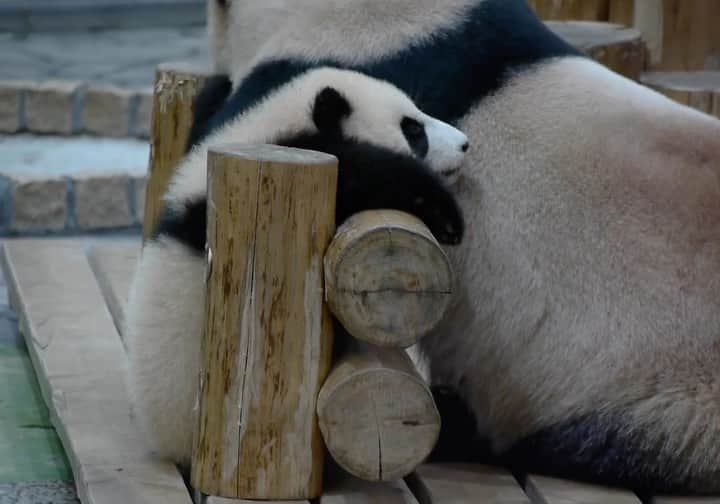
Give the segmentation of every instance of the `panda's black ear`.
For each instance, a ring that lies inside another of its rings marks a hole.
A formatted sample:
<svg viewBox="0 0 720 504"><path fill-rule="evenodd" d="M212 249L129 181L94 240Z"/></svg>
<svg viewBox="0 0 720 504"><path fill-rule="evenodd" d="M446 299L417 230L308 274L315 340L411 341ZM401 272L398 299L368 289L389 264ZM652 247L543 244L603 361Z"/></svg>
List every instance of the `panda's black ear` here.
<svg viewBox="0 0 720 504"><path fill-rule="evenodd" d="M317 94L313 107L312 116L315 124L319 131L329 133L337 133L340 129L340 123L342 119L350 115L352 111L350 104L342 94L332 87L326 87Z"/></svg>

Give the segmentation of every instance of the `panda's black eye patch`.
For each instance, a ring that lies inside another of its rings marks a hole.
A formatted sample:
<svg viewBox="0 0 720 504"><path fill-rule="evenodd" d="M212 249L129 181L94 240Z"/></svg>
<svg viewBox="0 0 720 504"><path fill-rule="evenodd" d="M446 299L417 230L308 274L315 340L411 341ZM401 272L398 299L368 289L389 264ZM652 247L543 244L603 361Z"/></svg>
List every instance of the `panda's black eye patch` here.
<svg viewBox="0 0 720 504"><path fill-rule="evenodd" d="M400 125L403 133L410 147L417 156L422 159L426 156L429 148L428 140L424 125L418 121L412 118L406 116L402 120Z"/></svg>

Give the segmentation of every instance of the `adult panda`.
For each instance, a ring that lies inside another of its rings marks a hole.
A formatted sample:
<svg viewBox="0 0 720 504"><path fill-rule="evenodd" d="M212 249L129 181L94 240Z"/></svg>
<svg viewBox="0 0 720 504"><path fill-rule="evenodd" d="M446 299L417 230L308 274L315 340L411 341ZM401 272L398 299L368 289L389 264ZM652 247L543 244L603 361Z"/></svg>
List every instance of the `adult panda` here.
<svg viewBox="0 0 720 504"><path fill-rule="evenodd" d="M278 85L300 72L319 64L355 69L396 84L429 114L455 124L468 134L472 146L464 172L455 190L466 220L466 237L459 247L448 250L461 286L457 300L443 325L421 342L435 383L448 385L459 394L470 410L443 421L450 432L472 415L478 431L502 460L522 469L657 492L720 492L720 122L681 106L588 60L546 28L522 0L345 0L286 2L287 11L251 61L235 52L236 22L251 25L263 15L257 1L231 0L228 63L235 89L229 103L238 111L253 104L260 90ZM461 439L466 452L471 444Z"/></svg>
<svg viewBox="0 0 720 504"><path fill-rule="evenodd" d="M186 467L190 459L200 354L200 337L203 313L206 224L206 161L208 145L227 143L268 143L321 151L335 155L339 160L336 217L338 223L362 209L393 208L415 214L424 221L440 241L447 244L459 243L463 233L463 221L456 202L442 178L456 174L468 147L464 133L421 112L407 96L391 85L354 72L321 68L306 72L277 89L242 114L233 117L207 137L195 135L196 143L181 163L165 196L165 210L152 238L146 244L130 290L124 331L129 353L128 384L136 419L157 453ZM227 88L222 78L213 80L196 102L199 123L205 120L206 111L214 109Z"/></svg>

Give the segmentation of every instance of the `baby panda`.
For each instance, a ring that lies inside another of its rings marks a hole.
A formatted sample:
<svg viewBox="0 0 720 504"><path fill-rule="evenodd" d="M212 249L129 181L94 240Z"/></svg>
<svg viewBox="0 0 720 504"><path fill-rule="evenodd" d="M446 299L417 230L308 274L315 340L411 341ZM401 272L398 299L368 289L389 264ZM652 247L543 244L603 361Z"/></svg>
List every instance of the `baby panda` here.
<svg viewBox="0 0 720 504"><path fill-rule="evenodd" d="M193 131L194 144L181 162L165 196L165 209L151 239L146 244L130 290L125 331L129 355L128 384L136 418L158 455L184 465L189 463L195 412L204 298L204 252L206 232L206 157L208 145L224 143L269 143L330 153L339 159L336 219L338 224L359 210L389 208L410 212L420 218L443 244L458 244L463 236L462 214L443 177L454 178L468 148L467 138L460 131L421 112L407 96L392 85L352 71L320 68L306 72L276 89L241 114L215 125L211 133L201 126L213 114L221 114L228 89L221 79L210 82L196 104L197 127Z"/></svg>

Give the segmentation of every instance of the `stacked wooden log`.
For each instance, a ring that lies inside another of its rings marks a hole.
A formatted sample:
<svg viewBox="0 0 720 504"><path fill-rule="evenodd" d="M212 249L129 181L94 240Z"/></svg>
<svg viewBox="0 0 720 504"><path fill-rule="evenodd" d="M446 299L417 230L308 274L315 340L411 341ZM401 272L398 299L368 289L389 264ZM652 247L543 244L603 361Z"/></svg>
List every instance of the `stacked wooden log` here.
<svg viewBox="0 0 720 504"><path fill-rule="evenodd" d="M717 26L720 19L720 3L715 0L636 0L632 2L633 8L623 15L628 16L624 21L633 24L641 30L649 48L648 72L641 77L641 82L676 101L720 118L720 31Z"/></svg>
<svg viewBox="0 0 720 504"><path fill-rule="evenodd" d="M452 291L452 274L448 259L431 233L417 218L400 212L384 210L363 212L352 217L339 229L325 256L325 294L329 307L342 325L356 339L345 344L348 348L329 375L317 399L320 427L328 450L338 464L356 477L373 481L391 481L409 474L427 457L436 442L441 421L429 388L403 349L414 344L440 322L449 304Z"/></svg>
<svg viewBox="0 0 720 504"><path fill-rule="evenodd" d="M619 73L642 83L683 104L720 118L720 31L717 27L720 16L720 3L716 0L528 0L530 4L542 19L567 21L567 23L548 22L550 26L562 36L597 60ZM608 32L600 39L593 32ZM647 55L642 62L639 55L641 51ZM643 39L632 39L630 32ZM617 35L612 35L612 30L617 30ZM583 21L594 21L599 23L587 23Z"/></svg>
<svg viewBox="0 0 720 504"><path fill-rule="evenodd" d="M435 327L446 311L452 290L452 276L448 259L428 229L414 216L390 210L362 212L348 220L333 237L337 160L327 154L268 146L214 147L208 154L208 260L205 325L201 363L197 430L194 438L191 483L202 494L241 499L305 499L318 497L322 490L323 442L337 463L351 474L369 481L392 481L404 477L420 465L433 448L439 434L440 420L431 392L404 349ZM333 329L329 309L354 338L342 342L345 350L329 373Z"/></svg>
<svg viewBox="0 0 720 504"><path fill-rule="evenodd" d="M639 31L635 29L612 23L588 21L546 21L548 27L568 42L585 53L590 57L614 71L628 78L635 80L639 79L646 66L646 50Z"/></svg>

